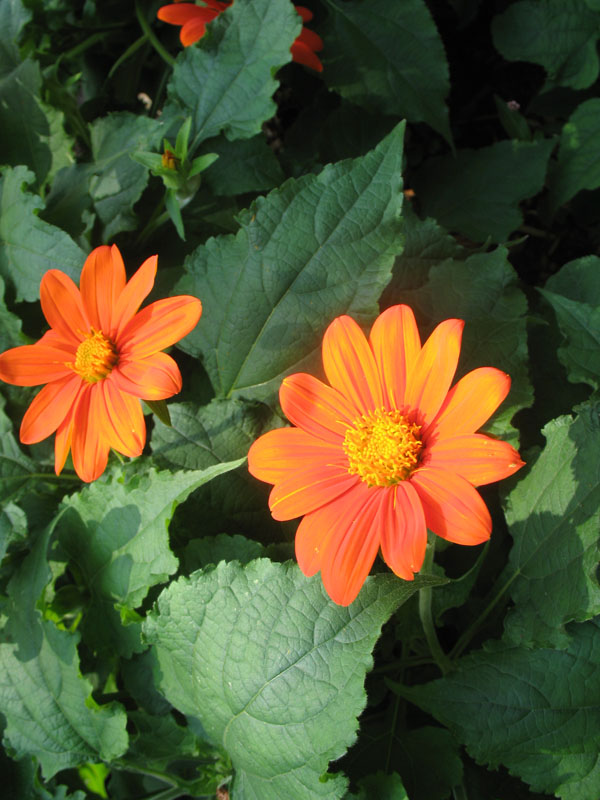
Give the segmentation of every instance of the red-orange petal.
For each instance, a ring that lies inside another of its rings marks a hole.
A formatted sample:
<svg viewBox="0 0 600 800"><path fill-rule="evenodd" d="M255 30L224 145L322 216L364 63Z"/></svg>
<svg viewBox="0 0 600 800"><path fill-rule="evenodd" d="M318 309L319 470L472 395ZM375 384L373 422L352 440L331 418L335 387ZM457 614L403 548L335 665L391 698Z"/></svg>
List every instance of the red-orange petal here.
<svg viewBox="0 0 600 800"><path fill-rule="evenodd" d="M70 411L81 388L82 382L80 377L72 373L67 376L52 382L43 387L30 404L22 420L20 431L20 440L25 444L31 444L39 442L54 433Z"/></svg>
<svg viewBox="0 0 600 800"><path fill-rule="evenodd" d="M180 41L184 47L188 47L201 39L205 35L207 22L205 20L197 18L186 22L181 29L180 34Z"/></svg>
<svg viewBox="0 0 600 800"><path fill-rule="evenodd" d="M118 299L126 285L126 275L124 263L119 250L115 244L111 246L102 246L95 248L88 256L83 267L80 280L80 289L83 302L90 323L96 330L100 330L109 336L112 326L112 316Z"/></svg>
<svg viewBox="0 0 600 800"><path fill-rule="evenodd" d="M75 347L81 342L90 331L91 325L86 313L79 290L73 281L64 273L55 269L51 269L44 274L40 287L40 298L43 313L50 326L58 332L63 339L73 343Z"/></svg>
<svg viewBox="0 0 600 800"><path fill-rule="evenodd" d="M274 519L281 521L301 516L326 504L355 486L360 479L348 473L344 466L336 464L320 464L316 466L298 470L274 486L269 498L269 506Z"/></svg>
<svg viewBox="0 0 600 800"><path fill-rule="evenodd" d="M82 393L74 415L71 447L73 463L76 472L83 481L90 482L97 479L103 472L107 464L110 447L106 433L106 418L97 384L88 384Z"/></svg>
<svg viewBox="0 0 600 800"><path fill-rule="evenodd" d="M421 349L421 342L415 318L411 308L405 305L397 305L389 308L380 314L373 325L369 339L382 379L385 403L388 409L401 409L404 404L407 374L412 373Z"/></svg>
<svg viewBox="0 0 600 800"><path fill-rule="evenodd" d="M290 50L292 55L292 60L310 68L318 72L323 72L323 66L317 55L306 45L303 42L296 40L291 46Z"/></svg>
<svg viewBox="0 0 600 800"><path fill-rule="evenodd" d="M200 300L192 296L182 295L157 301L145 307L126 325L118 339L117 344L120 355L126 360L142 359L166 348L185 337L196 325L201 315L202 308Z"/></svg>
<svg viewBox="0 0 600 800"><path fill-rule="evenodd" d="M383 405L383 396L380 376L373 353L362 330L351 317L345 315L334 319L325 332L322 351L324 369L329 383L357 408L359 414L366 414Z"/></svg>
<svg viewBox="0 0 600 800"><path fill-rule="evenodd" d="M506 397L510 388L511 380L509 375L493 367L482 367L469 372L459 380L447 395L445 401L431 424L423 433L423 440L427 446L441 438L472 433L479 429L496 410Z"/></svg>
<svg viewBox="0 0 600 800"><path fill-rule="evenodd" d="M324 463L332 463L343 455L339 447L317 438L298 428L284 428L270 431L258 438L252 445L248 453L248 470L252 475L260 480L273 484L278 483L297 470Z"/></svg>
<svg viewBox="0 0 600 800"><path fill-rule="evenodd" d="M340 508L340 516L323 548L321 567L321 575L325 589L332 600L339 605L347 606L356 598L373 564L380 545L380 532L382 527L381 504L385 496L385 490L374 488L370 489L362 482L360 490L350 492L345 509Z"/></svg>
<svg viewBox="0 0 600 800"><path fill-rule="evenodd" d="M167 23L177 25L183 25L190 20L200 17L207 11L192 3L179 2L179 3L163 6L158 9L157 14L158 19Z"/></svg>
<svg viewBox="0 0 600 800"><path fill-rule="evenodd" d="M381 513L381 547L383 559L396 575L406 580L414 580L414 574L420 570L424 559L427 541L427 528L422 504L415 488L406 480L387 490Z"/></svg>
<svg viewBox="0 0 600 800"><path fill-rule="evenodd" d="M427 527L440 537L459 544L468 545L475 545L486 541L490 536L492 525L488 509L476 489L463 477L453 473L427 467L415 471L409 480L417 491L423 505Z"/></svg>
<svg viewBox="0 0 600 800"><path fill-rule="evenodd" d="M323 42L320 36L313 31L305 27L303 27L299 35L294 42L300 43L307 47L312 51L321 51L323 48Z"/></svg>
<svg viewBox="0 0 600 800"><path fill-rule="evenodd" d="M120 390L141 399L154 401L168 398L181 391L182 384L181 373L175 361L168 355L164 353L156 353L146 358L129 361L122 360L111 374L110 379Z"/></svg>
<svg viewBox="0 0 600 800"><path fill-rule="evenodd" d="M407 376L407 384L404 403L415 412L415 420L418 424L426 426L433 420L445 399L456 370L459 356L464 320L450 319L444 321L437 326L422 347L413 369Z"/></svg>
<svg viewBox="0 0 600 800"><path fill-rule="evenodd" d="M140 400L120 391L112 380L108 379L98 384L100 398L104 407L103 412L106 425L105 430L110 446L124 455L131 457L138 457L142 452L145 444L146 434L146 428Z"/></svg>
<svg viewBox="0 0 600 800"><path fill-rule="evenodd" d="M111 337L118 338L121 332L134 316L153 287L157 269L157 255L153 255L144 261L127 283L117 299L113 312L111 329L109 333Z"/></svg>
<svg viewBox="0 0 600 800"><path fill-rule="evenodd" d="M359 415L357 409L337 391L313 376L306 373L296 373L284 378L279 393L280 404L285 415L291 422L306 432L331 443L341 445L347 429Z"/></svg>
<svg viewBox="0 0 600 800"><path fill-rule="evenodd" d="M312 19L314 15L308 8L301 6L295 6L296 12L300 15L304 22L308 22Z"/></svg>
<svg viewBox="0 0 600 800"><path fill-rule="evenodd" d="M421 464L428 467L455 472L475 486L483 485L503 479L513 474L524 465L517 451L508 443L480 434L467 434L459 436L441 439L425 449Z"/></svg>
<svg viewBox="0 0 600 800"><path fill-rule="evenodd" d="M64 350L37 343L33 345L27 345L9 349L0 355L0 379L8 383L21 386L33 386L54 381L73 374L73 372L65 363L66 354ZM73 351L72 355L73 361L75 356Z"/></svg>

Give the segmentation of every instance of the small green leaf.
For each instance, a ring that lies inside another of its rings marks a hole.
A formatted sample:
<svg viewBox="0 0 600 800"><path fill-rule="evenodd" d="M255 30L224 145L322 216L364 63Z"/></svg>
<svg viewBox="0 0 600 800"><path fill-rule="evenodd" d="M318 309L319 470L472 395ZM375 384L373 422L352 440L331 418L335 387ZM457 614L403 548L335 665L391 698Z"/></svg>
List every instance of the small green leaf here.
<svg viewBox="0 0 600 800"><path fill-rule="evenodd" d="M26 186L32 183L34 175L24 167L5 169L0 180L0 272L15 288L18 300L35 301L39 300L39 289L42 276L51 268L61 269L77 282L79 277L86 255L65 232L45 222L38 217L36 211L44 205L41 199L25 190Z"/></svg>
<svg viewBox="0 0 600 800"><path fill-rule="evenodd" d="M171 423L169 408L165 400L153 401L145 400L144 402L152 412L165 426L170 427Z"/></svg>
<svg viewBox="0 0 600 800"><path fill-rule="evenodd" d="M522 215L518 205L521 201L538 193L543 188L548 160L555 141L550 138L531 142L514 140L500 142L475 150L466 149L459 151L455 157L451 155L428 159L413 175L413 186L425 215L433 217L448 230L461 232L475 241L484 242L490 238L495 242L504 242L522 224Z"/></svg>
<svg viewBox="0 0 600 800"><path fill-rule="evenodd" d="M245 566L227 562L175 582L160 595L157 608L148 618L143 628L158 657L161 691L180 712L199 718L210 739L229 753L235 770L232 800L254 797L264 800L304 800L308 797L341 798L346 782L340 775L325 782L319 781L330 760L338 758L356 737L357 718L367 700L363 686L366 670L372 666L371 652L383 623L415 590L437 579L418 576L414 582L399 581L395 576L383 575L368 578L356 601L347 608L334 605L325 594L319 576L307 580L294 564L276 564L262 558Z"/></svg>
<svg viewBox="0 0 600 800"><path fill-rule="evenodd" d="M217 153L209 153L198 157L193 160L188 177L191 178L207 169L220 157Z"/></svg>
<svg viewBox="0 0 600 800"><path fill-rule="evenodd" d="M527 61L542 65L546 70L551 83L576 89L582 89L591 85L598 77L599 63L597 53L597 41L600 36L600 15L592 10L586 0L523 0L513 4L503 13L495 17L492 23L492 33L495 46L506 59L513 61Z"/></svg>
<svg viewBox="0 0 600 800"><path fill-rule="evenodd" d="M531 649L498 643L461 660L454 671L443 679L412 688L402 687L399 691L448 727L476 761L495 769L501 764L530 784L534 791L546 792L566 800L589 800L597 795L600 776L600 648L600 630L597 621L571 627L572 639L568 650Z"/></svg>
<svg viewBox="0 0 600 800"><path fill-rule="evenodd" d="M426 122L449 141L451 137L445 100L450 90L449 73L443 44L424 0L404 0L400 3L391 3L387 0L371 0L367 3L352 1L327 0L327 5L331 11L322 31L325 42L322 58L324 65L323 75L328 85L347 99L369 111L376 111L402 117L414 122Z"/></svg>
<svg viewBox="0 0 600 800"><path fill-rule="evenodd" d="M599 406L581 406L578 418L563 417L548 424L543 430L548 443L529 473L514 488L507 500L506 518L514 543L504 577L510 582L510 592L515 604L506 619L506 635L512 642L545 646L564 646L567 641L564 625L572 620L584 621L600 613L600 587L596 577L600 524L600 471L598 457L600 449Z"/></svg>
<svg viewBox="0 0 600 800"><path fill-rule="evenodd" d="M209 166L203 176L203 181L210 189L212 193L218 196L230 196L250 192L260 192L269 190L284 182L284 174L275 155L262 134L249 139L230 142L223 136L204 142L202 149L208 149L218 155L218 160Z"/></svg>
<svg viewBox="0 0 600 800"><path fill-rule="evenodd" d="M358 783L360 789L358 794L349 794L344 797L344 800L373 800L373 798L385 798L385 800L409 800L407 793L398 774L396 773L387 774L383 772L378 772L361 779Z"/></svg>

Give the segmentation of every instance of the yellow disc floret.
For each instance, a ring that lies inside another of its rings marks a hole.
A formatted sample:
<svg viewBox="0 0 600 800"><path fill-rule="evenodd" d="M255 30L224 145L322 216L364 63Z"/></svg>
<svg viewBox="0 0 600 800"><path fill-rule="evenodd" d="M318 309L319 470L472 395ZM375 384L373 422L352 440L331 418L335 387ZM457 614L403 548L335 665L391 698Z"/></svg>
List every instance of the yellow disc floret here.
<svg viewBox="0 0 600 800"><path fill-rule="evenodd" d="M397 410L387 411L383 407L359 418L347 429L343 444L343 448L348 458L348 473L357 475L370 486L390 486L407 479L418 464L422 443L419 438L420 426L409 421L407 417Z"/></svg>
<svg viewBox="0 0 600 800"><path fill-rule="evenodd" d="M96 331L92 329L76 350L75 363L70 365L76 373L88 383L95 383L107 377L118 361L118 355L112 342L100 331Z"/></svg>

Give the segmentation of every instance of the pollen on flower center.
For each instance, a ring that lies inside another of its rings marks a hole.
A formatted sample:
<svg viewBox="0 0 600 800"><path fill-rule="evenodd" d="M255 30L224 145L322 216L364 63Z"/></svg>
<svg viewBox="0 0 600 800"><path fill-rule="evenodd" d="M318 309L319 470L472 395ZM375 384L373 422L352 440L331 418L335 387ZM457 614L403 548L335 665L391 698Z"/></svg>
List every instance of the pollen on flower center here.
<svg viewBox="0 0 600 800"><path fill-rule="evenodd" d="M75 363L70 365L76 373L89 383L95 383L107 377L118 361L118 356L114 344L100 331L93 330L79 345L76 352Z"/></svg>
<svg viewBox="0 0 600 800"><path fill-rule="evenodd" d="M396 410L378 409L355 420L353 426L347 429L343 444L343 448L348 458L348 473L357 475L370 486L390 486L408 478L418 464L422 443L419 438L420 426L412 422L403 414Z"/></svg>

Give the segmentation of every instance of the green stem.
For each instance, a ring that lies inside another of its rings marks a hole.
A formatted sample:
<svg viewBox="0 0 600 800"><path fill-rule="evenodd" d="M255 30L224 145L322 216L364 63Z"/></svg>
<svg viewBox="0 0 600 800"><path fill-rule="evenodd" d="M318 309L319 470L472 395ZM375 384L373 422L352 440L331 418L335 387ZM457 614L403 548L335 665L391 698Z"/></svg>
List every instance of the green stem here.
<svg viewBox="0 0 600 800"><path fill-rule="evenodd" d="M145 16L145 11L141 8L139 0L136 0L135 7L138 20L143 32L159 55L171 66L175 65L175 60L162 45L152 30Z"/></svg>
<svg viewBox="0 0 600 800"><path fill-rule="evenodd" d="M154 231L170 219L168 212L163 210L165 206L165 198L164 195L152 214L149 221L136 240L136 244L140 245L146 242L150 238Z"/></svg>
<svg viewBox="0 0 600 800"><path fill-rule="evenodd" d="M453 796L454 800L468 800L468 796L465 788L462 782L453 788L452 793L453 791Z"/></svg>
<svg viewBox="0 0 600 800"><path fill-rule="evenodd" d="M68 60L80 55L81 53L90 48L107 37L111 35L110 31L105 31L99 32L93 34L66 52L59 56L58 61L64 60Z"/></svg>
<svg viewBox="0 0 600 800"><path fill-rule="evenodd" d="M517 577L518 573L515 573L497 590L490 601L476 619L459 638L452 650L449 658L454 659L459 657L477 632L494 607L500 600Z"/></svg>
<svg viewBox="0 0 600 800"><path fill-rule="evenodd" d="M419 590L419 613L422 625L431 654L442 674L446 674L451 668L451 663L448 657L444 652L439 642L433 620L432 609L432 593L433 587L426 587ZM435 538L430 536L427 547L422 569L424 574L427 574L430 569L433 562L435 547Z"/></svg>
<svg viewBox="0 0 600 800"><path fill-rule="evenodd" d="M133 43L129 46L125 52L121 54L121 55L113 65L108 74L107 79L110 79L122 63L123 63L129 58L143 45L148 41L148 35L144 34Z"/></svg>

